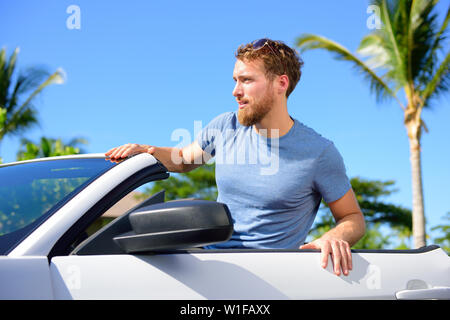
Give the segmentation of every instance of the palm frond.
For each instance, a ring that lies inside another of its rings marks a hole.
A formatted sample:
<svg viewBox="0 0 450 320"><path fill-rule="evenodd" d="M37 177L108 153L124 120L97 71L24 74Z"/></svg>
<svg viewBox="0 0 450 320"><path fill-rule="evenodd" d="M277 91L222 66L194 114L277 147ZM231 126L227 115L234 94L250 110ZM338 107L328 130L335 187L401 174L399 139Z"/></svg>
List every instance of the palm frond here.
<svg viewBox="0 0 450 320"><path fill-rule="evenodd" d="M388 71L394 67L390 64L391 55L388 49L385 45L385 40L382 33L377 32L373 32L362 39L358 48L357 53L367 58L365 61L366 65L373 70L382 67Z"/></svg>
<svg viewBox="0 0 450 320"><path fill-rule="evenodd" d="M60 84L64 83L64 71L62 70L58 70L52 74L42 83L38 86L26 100L19 108L19 110L20 110L26 107L29 102L45 88L50 85L53 84Z"/></svg>
<svg viewBox="0 0 450 320"><path fill-rule="evenodd" d="M6 49L4 48L3 47L0 51L0 73L2 73L4 69L4 67L6 63Z"/></svg>
<svg viewBox="0 0 450 320"><path fill-rule="evenodd" d="M450 19L450 5L444 20L441 26L437 32L435 32L431 38L432 42L430 49L423 65L423 70L419 77L417 82L421 84L419 87L419 93L422 98L423 107L429 107L431 101L442 93L448 92L450 84L449 63L449 52L444 52L444 59L439 63L439 53L446 48L448 48L448 43L446 43L448 38L448 26Z"/></svg>
<svg viewBox="0 0 450 320"><path fill-rule="evenodd" d="M7 71L6 71L8 68L6 54L6 50L7 49L3 48L0 52L0 107L5 107L7 99L8 94L8 90L10 83L10 79L7 75Z"/></svg>
<svg viewBox="0 0 450 320"><path fill-rule="evenodd" d="M396 91L407 83L406 74L406 64L404 50L404 46L401 46L405 38L404 34L399 27L403 22L404 18L401 14L402 10L398 7L402 5L402 1L398 2L390 2L388 3L384 0L382 0L377 3L380 7L380 17L383 27L380 32L384 34L385 41L384 46L390 50L392 54L391 53L390 65L392 66L386 75L386 77L395 81L396 86L394 90Z"/></svg>
<svg viewBox="0 0 450 320"><path fill-rule="evenodd" d="M334 53L336 59L348 61L352 63L353 65L365 78L369 82L371 91L375 93L378 101L388 97L394 98L399 103L400 107L404 108L402 104L386 82L371 68L363 61L353 54L345 47L325 37L311 34L304 34L297 38L296 44L299 48L300 52L304 52L308 50L317 49L322 49Z"/></svg>
<svg viewBox="0 0 450 320"><path fill-rule="evenodd" d="M449 5L446 16L439 30L435 35L434 40L433 49L436 49L441 48L441 44L447 37L446 32L447 34L447 29L450 19L450 5Z"/></svg>
<svg viewBox="0 0 450 320"><path fill-rule="evenodd" d="M49 76L49 72L42 68L34 68L36 67L27 69L25 72L19 74L16 80L15 85L11 93L6 102L6 107L9 113L14 113L15 109L19 104L19 97L23 96L27 92L36 90Z"/></svg>
<svg viewBox="0 0 450 320"><path fill-rule="evenodd" d="M17 56L19 52L19 48L16 48L10 58L7 64L7 68L5 69L6 73L7 78L11 78L14 71L17 59Z"/></svg>
<svg viewBox="0 0 450 320"><path fill-rule="evenodd" d="M440 65L432 78L428 83L422 93L422 97L423 105L426 106L428 105L430 100L438 96L442 93L448 93L450 86L450 53L448 53L445 58Z"/></svg>
<svg viewBox="0 0 450 320"><path fill-rule="evenodd" d="M11 117L6 120L3 127L0 127L0 141L6 134L19 135L27 129L31 128L33 126L38 125L37 116L37 112L33 106L29 105L28 108L24 109L19 112L15 112Z"/></svg>
<svg viewBox="0 0 450 320"><path fill-rule="evenodd" d="M19 50L17 47L10 56L8 61L6 54L6 49L2 49L0 55L0 106L5 106L7 102L8 96L8 89L10 85L12 76L13 72L14 73L17 57Z"/></svg>
<svg viewBox="0 0 450 320"><path fill-rule="evenodd" d="M409 82L414 84L415 90L419 92L423 90L424 86L429 80L435 69L437 62L436 50L439 46L439 42L435 43L437 24L436 26L437 15L433 10L437 1L431 1L417 0L412 2L410 10L410 15L408 41L408 48L409 58L408 62L409 74Z"/></svg>
<svg viewBox="0 0 450 320"><path fill-rule="evenodd" d="M0 142L6 134L19 134L32 126L37 124L37 113L32 104L33 99L45 88L51 84L64 82L64 71L60 69L50 75L43 68L29 68L24 73L20 73L12 87L13 76L15 69L19 48L15 49L8 59L6 53L6 49L3 48L0 52L0 109L1 113ZM32 92L23 102L19 102L21 97L27 92Z"/></svg>

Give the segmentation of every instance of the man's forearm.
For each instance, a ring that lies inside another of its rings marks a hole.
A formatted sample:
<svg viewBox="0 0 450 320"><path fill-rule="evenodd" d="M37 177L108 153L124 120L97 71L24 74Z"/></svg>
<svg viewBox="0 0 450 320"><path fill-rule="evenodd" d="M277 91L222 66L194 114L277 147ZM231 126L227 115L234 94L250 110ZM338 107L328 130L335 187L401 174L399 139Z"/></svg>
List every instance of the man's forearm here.
<svg viewBox="0 0 450 320"><path fill-rule="evenodd" d="M143 145L141 146L149 151L146 151L151 154L158 160L171 172L175 172L179 173L184 172L184 166L182 156L181 149L173 147L155 147Z"/></svg>
<svg viewBox="0 0 450 320"><path fill-rule="evenodd" d="M190 155L183 155L182 149L174 147L157 147L143 146L149 149L154 148L154 152L149 152L157 159L167 168L169 172L174 172L181 173L190 171L198 167L201 164L193 164Z"/></svg>
<svg viewBox="0 0 450 320"><path fill-rule="evenodd" d="M350 247L357 243L361 239L365 233L365 225L364 218L361 212L356 212L346 216L337 222L337 225L332 229L325 233L321 238L333 238L342 240L347 241Z"/></svg>

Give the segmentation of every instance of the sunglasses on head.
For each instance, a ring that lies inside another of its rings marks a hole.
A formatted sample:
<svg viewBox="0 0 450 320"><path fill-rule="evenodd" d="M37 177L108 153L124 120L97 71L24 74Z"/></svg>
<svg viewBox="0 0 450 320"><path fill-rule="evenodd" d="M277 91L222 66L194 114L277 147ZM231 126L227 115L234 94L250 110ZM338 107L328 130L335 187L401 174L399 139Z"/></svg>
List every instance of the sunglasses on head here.
<svg viewBox="0 0 450 320"><path fill-rule="evenodd" d="M263 39L256 40L252 43L253 49L256 51L261 49L267 45L267 46L271 51L282 63L284 67L284 73L286 73L286 68L285 64L283 60L276 49L271 45L270 40L266 38L261 38Z"/></svg>
<svg viewBox="0 0 450 320"><path fill-rule="evenodd" d="M262 39L256 40L253 43L253 48L254 50L258 50L262 48L267 45L272 52L276 55L278 56L278 55L270 43L269 39L263 38Z"/></svg>

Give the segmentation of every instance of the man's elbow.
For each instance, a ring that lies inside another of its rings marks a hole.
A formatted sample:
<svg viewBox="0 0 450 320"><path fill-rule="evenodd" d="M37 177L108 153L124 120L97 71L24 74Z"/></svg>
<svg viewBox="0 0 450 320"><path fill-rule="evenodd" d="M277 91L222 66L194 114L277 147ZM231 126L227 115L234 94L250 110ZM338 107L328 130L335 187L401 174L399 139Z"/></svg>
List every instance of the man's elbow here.
<svg viewBox="0 0 450 320"><path fill-rule="evenodd" d="M366 226L364 216L362 212L361 211L355 214L357 218L357 228L356 226L357 240L355 241L359 241L365 234L366 230Z"/></svg>
<svg viewBox="0 0 450 320"><path fill-rule="evenodd" d="M178 167L178 171L176 172L182 173L186 173L191 171L195 169L201 165L195 164L191 164L183 163Z"/></svg>

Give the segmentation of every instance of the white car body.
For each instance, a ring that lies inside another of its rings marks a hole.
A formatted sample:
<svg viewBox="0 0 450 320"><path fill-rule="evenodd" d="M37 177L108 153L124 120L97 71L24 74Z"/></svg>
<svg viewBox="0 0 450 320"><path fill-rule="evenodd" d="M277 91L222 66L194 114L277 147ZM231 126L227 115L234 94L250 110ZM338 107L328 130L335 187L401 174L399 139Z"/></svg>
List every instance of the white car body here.
<svg viewBox="0 0 450 320"><path fill-rule="evenodd" d="M129 177L135 177L157 164L157 160L149 154L140 154L116 165L94 180L24 238L5 255L0 256L0 299L227 299L259 299L263 300L300 299L450 299L450 257L436 245L414 250L352 250L353 269L348 276L335 276L330 262L325 270L320 267L320 252L312 250L207 250L199 249L169 250L165 252L142 253L96 254L58 253L60 244L87 215L100 215L123 196L124 190L111 197L113 191L129 183L134 189L143 181L147 181L144 174L134 182ZM32 160L24 163L62 159L104 159L103 153ZM104 206L102 210L93 210L100 203ZM0 169L10 165L22 165L17 163L1 165Z"/></svg>

